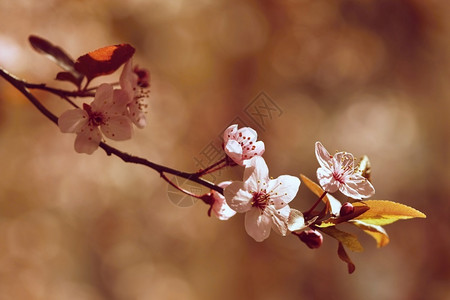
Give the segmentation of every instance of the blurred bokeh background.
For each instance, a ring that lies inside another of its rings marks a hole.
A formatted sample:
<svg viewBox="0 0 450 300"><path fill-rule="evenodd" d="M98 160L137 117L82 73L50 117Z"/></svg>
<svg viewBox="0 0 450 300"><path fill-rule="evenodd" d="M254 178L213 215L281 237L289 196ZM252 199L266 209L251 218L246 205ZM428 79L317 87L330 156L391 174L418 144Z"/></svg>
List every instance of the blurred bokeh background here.
<svg viewBox="0 0 450 300"><path fill-rule="evenodd" d="M273 233L264 243L256 243L245 233L242 214L224 222L207 216L206 204L179 205L163 180L151 169L125 163L99 150L90 156L78 154L73 150L74 135L63 134L4 80L0 78L0 299L319 299L450 299L449 183L450 179L449 136L450 4L445 0L422 1L418 0L272 0L268 1L182 0L79 1L47 0L0 0L0 66L31 82L72 89L71 85L53 80L60 68L31 49L27 40L30 33L41 36L64 48L75 58L87 52L111 44L130 43L137 49L134 62L151 70L152 84L147 128L135 132L134 140L114 144L123 150L181 170L196 171L220 143L219 134L234 120L255 128L266 145L265 157L272 176L304 174L314 179L317 162L314 155L314 142L320 140L330 151L345 150L358 155L367 154L372 161L372 180L377 192L374 198L401 202L423 211L429 218L398 222L386 227L392 242L379 250L371 238L360 233L364 253L349 253L356 265L356 273L348 276L345 264L336 257L337 242L327 237L321 249L311 250L294 237L283 238ZM56 97L36 90L35 95L58 115L69 107ZM291 206L306 210L315 199L303 185ZM220 173L210 180L240 179L242 170L238 168ZM118 73L103 80L117 80ZM266 117L255 115L255 108Z"/></svg>

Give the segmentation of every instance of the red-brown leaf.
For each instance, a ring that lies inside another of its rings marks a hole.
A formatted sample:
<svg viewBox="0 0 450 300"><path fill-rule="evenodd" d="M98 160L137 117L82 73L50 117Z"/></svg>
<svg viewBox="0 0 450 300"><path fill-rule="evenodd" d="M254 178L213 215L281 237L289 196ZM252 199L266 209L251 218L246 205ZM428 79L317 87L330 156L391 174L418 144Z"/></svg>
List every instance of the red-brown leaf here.
<svg viewBox="0 0 450 300"><path fill-rule="evenodd" d="M135 51L134 47L128 44L120 44L118 45L108 46L93 51L79 57L75 63L75 69L86 76L89 81L96 77L103 75L107 75L112 73L118 69L121 65L130 59L133 55Z"/></svg>
<svg viewBox="0 0 450 300"><path fill-rule="evenodd" d="M59 47L40 37L32 35L29 36L29 41L32 47L39 53L43 54L53 61L63 69L67 71L58 73L56 79L61 80L68 81L73 83L79 87L84 76L75 69L73 59L63 50Z"/></svg>
<svg viewBox="0 0 450 300"><path fill-rule="evenodd" d="M345 249L342 243L340 242L339 241L338 250L338 255L340 259L347 263L349 275L350 274L354 272L356 267L355 267L354 263L353 263L345 250Z"/></svg>

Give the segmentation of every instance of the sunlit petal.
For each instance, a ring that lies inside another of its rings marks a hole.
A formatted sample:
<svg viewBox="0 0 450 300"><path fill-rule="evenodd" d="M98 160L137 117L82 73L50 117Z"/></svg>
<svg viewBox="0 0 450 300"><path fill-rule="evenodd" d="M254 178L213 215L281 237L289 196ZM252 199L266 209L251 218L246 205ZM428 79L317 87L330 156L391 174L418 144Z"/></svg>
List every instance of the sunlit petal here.
<svg viewBox="0 0 450 300"><path fill-rule="evenodd" d="M76 152L81 153L92 154L98 147L101 140L101 135L100 131L96 126L95 128L91 128L87 130L84 130L78 133L76 138L75 141L74 147L76 151Z"/></svg>
<svg viewBox="0 0 450 300"><path fill-rule="evenodd" d="M237 212L242 213L250 210L252 204L251 203L253 196L249 191L243 189L244 185L242 181L234 181L228 186L224 190L224 194L226 201L230 208Z"/></svg>
<svg viewBox="0 0 450 300"><path fill-rule="evenodd" d="M101 126L101 130L104 135L110 139L119 141L124 140L130 139L132 136L133 129L130 121L127 117L123 116L114 117L109 119L107 123Z"/></svg>
<svg viewBox="0 0 450 300"><path fill-rule="evenodd" d="M296 177L288 175L283 175L275 179L269 181L268 191L271 196L271 204L274 205L275 209L280 209L287 205L291 200L293 200L297 193L300 185L300 180Z"/></svg>
<svg viewBox="0 0 450 300"><path fill-rule="evenodd" d="M258 242L260 242L268 238L270 234L271 226L271 219L260 211L258 208L253 207L246 213L245 218L245 228L247 233Z"/></svg>
<svg viewBox="0 0 450 300"><path fill-rule="evenodd" d="M86 111L81 109L73 109L65 112L59 117L58 121L58 125L62 133L75 133L77 132L87 124L89 119L88 115Z"/></svg>

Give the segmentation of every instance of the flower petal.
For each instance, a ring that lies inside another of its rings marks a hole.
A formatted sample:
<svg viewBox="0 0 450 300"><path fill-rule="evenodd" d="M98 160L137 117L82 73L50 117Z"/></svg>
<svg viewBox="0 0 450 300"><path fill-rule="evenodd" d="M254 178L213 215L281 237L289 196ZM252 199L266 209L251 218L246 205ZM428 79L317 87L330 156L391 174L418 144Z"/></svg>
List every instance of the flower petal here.
<svg viewBox="0 0 450 300"><path fill-rule="evenodd" d="M326 192L332 193L336 192L339 188L340 184L334 177L332 171L327 168L318 168L317 171L317 177L319 181L319 183Z"/></svg>
<svg viewBox="0 0 450 300"><path fill-rule="evenodd" d="M295 209L290 209L289 215L287 223L288 229L290 231L295 231L302 230L308 226L305 224L305 220L302 213L299 211Z"/></svg>
<svg viewBox="0 0 450 300"><path fill-rule="evenodd" d="M283 236L287 236L286 235L288 231L288 221L291 209L290 209L289 205L287 205L282 208L277 210L272 206L268 206L265 211L266 214L266 212L271 215L272 225L272 229Z"/></svg>
<svg viewBox="0 0 450 300"><path fill-rule="evenodd" d="M252 192L258 192L262 189L267 189L267 184L269 181L269 173L267 165L264 159L260 156L256 156L251 159L247 161L246 166L244 172L244 179L245 189Z"/></svg>
<svg viewBox="0 0 450 300"><path fill-rule="evenodd" d="M316 157L321 167L324 168L330 169L332 165L331 158L332 160L332 157L326 149L320 142L316 142L315 147L315 151Z"/></svg>
<svg viewBox="0 0 450 300"><path fill-rule="evenodd" d="M94 101L89 105L91 106L93 111L104 111L105 107L106 107L110 106L113 100L113 86L109 84L105 83L103 83L98 87L96 91Z"/></svg>
<svg viewBox="0 0 450 300"><path fill-rule="evenodd" d="M225 145L224 148L225 153L237 164L239 165L243 165L242 156L242 148L240 144L235 140L228 140Z"/></svg>
<svg viewBox="0 0 450 300"><path fill-rule="evenodd" d="M82 128L87 125L89 118L89 117L86 111L81 109L71 109L73 110L68 110L63 113L59 118L58 121L58 125L62 133L75 133L81 130L81 128Z"/></svg>
<svg viewBox="0 0 450 300"><path fill-rule="evenodd" d="M143 129L146 125L146 115L144 110L147 105L146 101L143 97L138 99L133 99L128 105L130 118L135 125L139 128Z"/></svg>
<svg viewBox="0 0 450 300"><path fill-rule="evenodd" d="M132 135L133 129L130 121L128 117L122 116L116 116L118 117L113 117L109 119L107 123L101 126L101 130L104 135L110 139L119 141L124 140L130 139Z"/></svg>
<svg viewBox="0 0 450 300"><path fill-rule="evenodd" d="M356 199L367 198L372 196L375 192L373 185L367 179L362 176L358 174L353 174L350 179L347 180L345 186L342 186L340 189L342 193L352 198Z"/></svg>
<svg viewBox="0 0 450 300"><path fill-rule="evenodd" d="M125 64L122 71L119 81L121 88L125 90L125 91L128 95L130 102L134 97L134 88L137 86L138 78L137 74L134 73L132 67L132 61L130 58Z"/></svg>
<svg viewBox="0 0 450 300"><path fill-rule="evenodd" d="M331 214L335 216L337 216L340 214L340 210L342 206L341 202L335 198L330 194L328 194L327 197L328 198L331 209Z"/></svg>
<svg viewBox="0 0 450 300"><path fill-rule="evenodd" d="M218 219L223 220L227 220L236 214L236 211L232 210L228 205L226 202L225 197L221 194L215 191L212 191L212 192L214 199L214 203L212 206L212 210ZM226 181L218 184L219 187L225 188L231 184L231 181Z"/></svg>
<svg viewBox="0 0 450 300"><path fill-rule="evenodd" d="M257 132L253 129L249 127L244 127L240 129L237 132L236 136L238 140L244 142L242 143L247 144L251 142L253 143L254 142L257 140Z"/></svg>
<svg viewBox="0 0 450 300"><path fill-rule="evenodd" d="M260 209L256 208L257 207L253 207L245 214L245 228L247 233L258 242L262 241L269 237L271 228L271 219L266 215L261 213Z"/></svg>
<svg viewBox="0 0 450 300"><path fill-rule="evenodd" d="M339 166L339 169L335 170L340 173L343 172L348 172L352 174L353 174L354 170L354 157L351 153L343 152L339 152L334 155L333 160L334 160L334 164L336 167Z"/></svg>
<svg viewBox="0 0 450 300"><path fill-rule="evenodd" d="M91 154L97 149L101 140L101 135L100 130L96 127L91 127L87 130L84 130L77 133L77 138L76 136L74 147L77 153L84 153Z"/></svg>
<svg viewBox="0 0 450 300"><path fill-rule="evenodd" d="M215 201L212 207L212 210L218 219L223 220L227 220L236 214L236 211L232 210L228 205L225 200L225 199L226 198L219 194Z"/></svg>
<svg viewBox="0 0 450 300"><path fill-rule="evenodd" d="M113 96L111 100L102 107L103 110L109 117L121 115L125 115L129 112L127 112L128 97L125 92L126 91L114 89L116 90L113 90Z"/></svg>
<svg viewBox="0 0 450 300"><path fill-rule="evenodd" d="M236 124L232 124L234 125L229 126L224 132L223 136L224 144L228 144L227 143L230 139L234 137L234 136L237 131L238 125Z"/></svg>
<svg viewBox="0 0 450 300"><path fill-rule="evenodd" d="M300 179L294 176L286 175L281 175L277 179L271 180L269 182L267 191L271 194L270 200L270 204L274 205L275 209L280 209L287 205L296 195L298 191L300 184Z"/></svg>
<svg viewBox="0 0 450 300"><path fill-rule="evenodd" d="M251 209L252 205L251 202L253 195L247 191L243 189L244 183L240 181L234 181L228 186L224 189L224 194L226 201L230 208L237 212L241 213L246 212Z"/></svg>
<svg viewBox="0 0 450 300"><path fill-rule="evenodd" d="M254 143L254 147L252 150L248 151L248 155L250 158L254 156L262 156L265 151L265 146L263 141L256 141L258 142Z"/></svg>

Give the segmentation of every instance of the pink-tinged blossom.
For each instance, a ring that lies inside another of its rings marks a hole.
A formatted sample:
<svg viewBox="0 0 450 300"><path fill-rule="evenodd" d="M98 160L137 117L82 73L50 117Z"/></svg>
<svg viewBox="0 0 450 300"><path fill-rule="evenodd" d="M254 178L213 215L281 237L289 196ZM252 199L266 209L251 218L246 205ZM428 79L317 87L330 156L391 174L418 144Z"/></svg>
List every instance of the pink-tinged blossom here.
<svg viewBox="0 0 450 300"><path fill-rule="evenodd" d="M212 194L214 201L212 205L212 210L217 218L221 220L227 220L236 214L236 212L229 207L226 201L224 196L216 191L212 190ZM231 184L231 181L226 181L218 184L219 187L224 188L225 188Z"/></svg>
<svg viewBox="0 0 450 300"><path fill-rule="evenodd" d="M224 193L228 205L234 210L239 213L246 213L245 218L245 226L246 232L258 242L262 241L269 237L271 228L282 235L285 236L289 229L291 209L288 204L296 195L300 185L300 180L296 177L288 175L283 175L275 179L270 179L267 166L263 158L259 156L255 156L248 161L245 166L243 181L235 181L225 188ZM295 220L298 224L298 215Z"/></svg>
<svg viewBox="0 0 450 300"><path fill-rule="evenodd" d="M356 199L367 198L373 195L375 192L374 188L370 182L355 170L354 163L354 158L351 153L343 152L339 152L332 156L329 153L320 142L316 142L315 147L316 156L320 165L317 171L317 176L320 184L324 190L330 193L333 193L339 190L346 196Z"/></svg>
<svg viewBox="0 0 450 300"><path fill-rule="evenodd" d="M135 68L133 71L131 59L125 63L122 71L119 82L121 87L127 95L128 99L127 107L128 107L129 116L133 123L139 128L144 128L146 125L146 113L148 105L147 103L148 91L143 89L149 86L149 73L145 70Z"/></svg>
<svg viewBox="0 0 450 300"><path fill-rule="evenodd" d="M132 135L132 125L130 120L126 115L126 110L127 98L123 91L119 90L113 90L112 86L108 84L102 84L97 89L94 100L91 104L84 104L82 109L75 109L69 110L63 113L58 120L58 125L62 133L77 133L74 147L77 152L91 154L97 149L102 138L102 134L108 138L117 141L130 139Z"/></svg>
<svg viewBox="0 0 450 300"><path fill-rule="evenodd" d="M261 141L257 141L257 134L255 130L248 127L244 127L238 130L238 125L235 124L228 127L225 131L223 135L224 145L224 150L227 155L237 164L243 166L245 161L252 158L256 156L260 156L264 153L265 149L264 143Z"/></svg>

